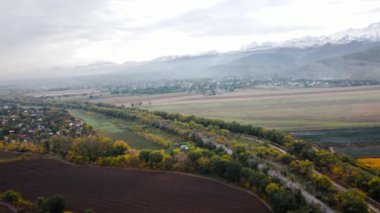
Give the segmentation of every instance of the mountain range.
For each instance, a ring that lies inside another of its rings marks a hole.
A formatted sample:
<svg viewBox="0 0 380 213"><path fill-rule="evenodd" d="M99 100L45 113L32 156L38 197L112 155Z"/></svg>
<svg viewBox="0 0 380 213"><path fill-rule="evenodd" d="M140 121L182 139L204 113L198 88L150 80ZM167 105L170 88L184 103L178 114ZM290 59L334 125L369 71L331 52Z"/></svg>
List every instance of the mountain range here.
<svg viewBox="0 0 380 213"><path fill-rule="evenodd" d="M361 29L350 29L346 31L327 36L315 37L306 37L279 43L268 43L252 45L248 48L238 51L223 53L211 52L207 54L192 56L165 57L147 62L135 63L127 63L118 66L109 77L114 76L121 80L134 79L140 80L151 79L173 79L210 77L210 78L230 76L244 76L248 75L260 79L267 79L276 77L297 79L301 78L308 79L340 79L363 80L380 80L380 22Z"/></svg>
<svg viewBox="0 0 380 213"><path fill-rule="evenodd" d="M339 79L362 80L380 80L380 22L361 29L351 29L327 36L315 37L306 37L278 43L267 42L260 44L255 43L241 50L224 53L212 52L200 55L172 56L164 57L145 62L130 62L122 64L102 63L66 69L66 73L74 73L84 80L95 82L100 78L104 82L124 82L140 80L180 79L203 78L219 78L231 76L248 76L260 79L284 78L289 79ZM60 74L65 73L65 69L60 69Z"/></svg>

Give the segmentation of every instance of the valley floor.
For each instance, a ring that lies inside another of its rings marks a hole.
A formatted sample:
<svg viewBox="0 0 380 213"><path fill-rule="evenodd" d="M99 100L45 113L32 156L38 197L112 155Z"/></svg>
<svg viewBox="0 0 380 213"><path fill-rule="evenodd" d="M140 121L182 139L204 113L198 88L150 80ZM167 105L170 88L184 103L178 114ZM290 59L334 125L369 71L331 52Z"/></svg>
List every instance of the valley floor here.
<svg viewBox="0 0 380 213"><path fill-rule="evenodd" d="M302 137L329 147L334 147L338 150L354 157L370 156L375 157L380 156L379 149L380 145L379 132L380 122L380 86L362 86L358 87L322 88L287 89L279 88L258 88L227 93L215 96L205 96L197 94L181 93L154 95L128 96L115 96L92 100L92 102L129 106L133 103L142 102L141 107L151 110L159 110L220 119L269 128L273 128L293 132ZM311 132L319 134L306 134Z"/></svg>
<svg viewBox="0 0 380 213"><path fill-rule="evenodd" d="M128 96L119 96L102 98L93 100L93 102L130 106L132 103L143 102L141 107L153 110L159 110L183 113L222 119L230 121L236 121L240 123L279 129L286 130L304 130L327 129L380 126L380 86L363 86L361 87L324 88L285 89L273 88L261 88L245 90L214 96L206 96L195 94L179 93L156 95Z"/></svg>

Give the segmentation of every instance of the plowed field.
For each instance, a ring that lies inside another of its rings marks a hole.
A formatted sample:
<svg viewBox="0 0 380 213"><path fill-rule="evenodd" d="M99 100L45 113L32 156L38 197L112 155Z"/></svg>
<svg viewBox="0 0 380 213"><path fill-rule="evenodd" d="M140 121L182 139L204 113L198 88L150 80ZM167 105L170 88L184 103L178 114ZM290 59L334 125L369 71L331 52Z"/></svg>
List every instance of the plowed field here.
<svg viewBox="0 0 380 213"><path fill-rule="evenodd" d="M40 159L29 160L0 163L0 192L11 188L20 192L28 199L33 200L38 196L50 196L54 194L62 194L66 200L68 209L78 212L82 212L87 208L93 208L97 213L140 212L252 212L269 212L266 206L256 197L248 193L208 179L189 175L174 173L133 169L111 168L88 166L73 166L56 160Z"/></svg>

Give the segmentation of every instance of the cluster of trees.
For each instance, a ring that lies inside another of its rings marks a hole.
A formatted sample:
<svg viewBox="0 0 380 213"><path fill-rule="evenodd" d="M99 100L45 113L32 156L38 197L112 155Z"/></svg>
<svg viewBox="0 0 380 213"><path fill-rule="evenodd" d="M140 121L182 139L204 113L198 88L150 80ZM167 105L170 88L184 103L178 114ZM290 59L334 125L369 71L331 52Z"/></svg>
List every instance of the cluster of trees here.
<svg viewBox="0 0 380 213"><path fill-rule="evenodd" d="M80 138L61 137L57 136L48 141L46 141L43 145L45 149L45 152L52 152L58 154L67 159L74 162L81 163L85 163L96 162L98 159L106 157L114 157L126 154L131 148L125 141L120 140L114 141L107 137L94 136L78 137Z"/></svg>
<svg viewBox="0 0 380 213"><path fill-rule="evenodd" d="M10 143L2 141L0 141L0 150L11 150L19 152L25 152L40 153L44 153L44 149L42 148L40 144L37 144L33 142L18 142Z"/></svg>
<svg viewBox="0 0 380 213"><path fill-rule="evenodd" d="M351 189L344 193L340 193L337 197L337 200L338 198L340 204L339 208L342 212L347 213L349 213L368 212L368 207L365 202L365 200L366 194L361 191L357 189Z"/></svg>
<svg viewBox="0 0 380 213"><path fill-rule="evenodd" d="M125 93L133 95L134 94L162 94L180 92L184 92L188 89L180 85L171 85L159 86L155 86L151 85L153 86L146 86L137 88L131 87L114 87L110 88L110 93L113 94L121 94Z"/></svg>
<svg viewBox="0 0 380 213"><path fill-rule="evenodd" d="M286 146L289 152L303 159L309 160L311 162L320 170L332 175L333 176L344 182L352 187L360 189L367 193L367 195L380 202L380 178L374 174L363 169L359 167L355 166L355 161L349 157L337 154L334 154L324 150L313 149L312 145L306 142L302 141L295 142L293 139L291 142L287 142Z"/></svg>
<svg viewBox="0 0 380 213"><path fill-rule="evenodd" d="M8 190L1 195L1 198L5 201L13 204L19 206L19 208L18 212L29 211L37 212L42 213L63 213L65 210L66 204L64 198L60 195L53 195L52 197L48 198L43 197L39 197L33 202L25 200L19 192L12 190Z"/></svg>

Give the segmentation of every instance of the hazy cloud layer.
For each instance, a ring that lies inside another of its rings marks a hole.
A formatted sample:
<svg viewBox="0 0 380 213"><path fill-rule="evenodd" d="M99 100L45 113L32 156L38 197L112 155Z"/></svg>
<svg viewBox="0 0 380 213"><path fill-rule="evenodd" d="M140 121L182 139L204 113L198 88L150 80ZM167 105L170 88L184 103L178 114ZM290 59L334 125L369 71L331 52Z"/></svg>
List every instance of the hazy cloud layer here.
<svg viewBox="0 0 380 213"><path fill-rule="evenodd" d="M331 0L238 0L191 0L79 0L2 0L0 10L0 62L1 66L0 73L4 78L26 72L35 72L58 66L74 66L106 61L118 63L136 60L147 60L166 55L189 54L195 54L211 50L224 51L237 49L252 42L271 40L278 41L306 35L316 35L327 34L339 31L352 27L364 27L374 22L380 21L379 0L347 0L343 1Z"/></svg>

